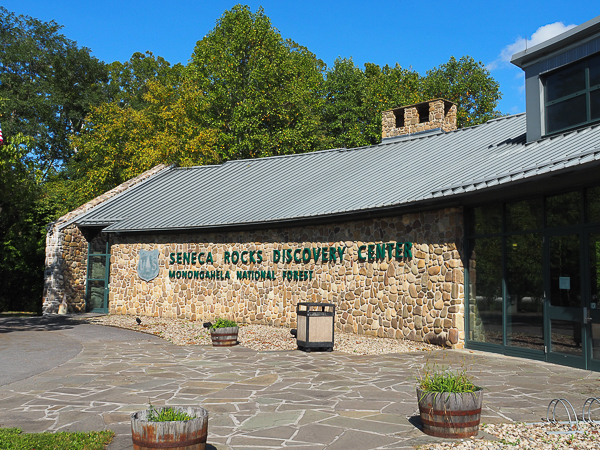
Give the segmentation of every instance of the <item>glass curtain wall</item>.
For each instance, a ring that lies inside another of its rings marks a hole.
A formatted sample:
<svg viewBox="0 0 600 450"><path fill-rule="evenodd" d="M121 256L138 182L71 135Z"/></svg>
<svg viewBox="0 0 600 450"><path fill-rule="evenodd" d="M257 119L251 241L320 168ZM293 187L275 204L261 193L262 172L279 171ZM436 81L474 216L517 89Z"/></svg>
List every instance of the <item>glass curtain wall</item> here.
<svg viewBox="0 0 600 450"><path fill-rule="evenodd" d="M589 307L593 312L600 309L600 185L545 197L483 205L466 211L467 231L466 248L468 259L468 341L473 344L486 344L491 351L495 345L501 351L516 355L520 354L543 358L546 345L557 353L583 357L582 330L583 320L545 316L550 308L578 308ZM589 319L593 345L592 358L600 361L600 325L597 319ZM545 293L548 298L545 306Z"/></svg>
<svg viewBox="0 0 600 450"><path fill-rule="evenodd" d="M595 310L600 308L600 229L595 229L590 235L588 242L588 254L590 270L590 305L591 309ZM600 186L587 190L586 201L586 221L600 224ZM592 350L592 358L597 361L600 361L600 323L596 320L591 326Z"/></svg>
<svg viewBox="0 0 600 450"><path fill-rule="evenodd" d="M519 348L543 351L544 345L543 312L543 276L542 199L536 199L509 203L484 206L472 209L469 220L469 308L469 341L511 346Z"/></svg>

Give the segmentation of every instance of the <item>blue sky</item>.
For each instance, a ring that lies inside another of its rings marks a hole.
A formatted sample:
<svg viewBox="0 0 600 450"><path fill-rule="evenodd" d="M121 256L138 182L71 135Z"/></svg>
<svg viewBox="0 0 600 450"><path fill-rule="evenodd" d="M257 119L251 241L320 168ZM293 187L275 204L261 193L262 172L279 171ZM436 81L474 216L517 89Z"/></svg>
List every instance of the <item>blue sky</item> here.
<svg viewBox="0 0 600 450"><path fill-rule="evenodd" d="M260 5L284 38L289 38L306 47L330 67L337 57L350 57L361 67L367 62L411 67L421 73L446 62L452 56L468 55L488 66L494 78L499 82L503 98L498 106L501 112L510 114L525 111L522 71L507 62L512 51L523 46L525 37L534 43L566 29L570 25L578 25L600 15L600 10L591 0L545 1L417 1L381 0L336 2L325 0L292 2L265 0L242 2L255 11ZM14 13L28 15L46 21L53 20L64 26L63 33L80 45L91 49L93 55L106 62L127 60L135 52L151 51L172 63L187 63L197 42L211 30L224 11L235 5L237 1L147 0L96 1L36 0L3 0L2 5Z"/></svg>

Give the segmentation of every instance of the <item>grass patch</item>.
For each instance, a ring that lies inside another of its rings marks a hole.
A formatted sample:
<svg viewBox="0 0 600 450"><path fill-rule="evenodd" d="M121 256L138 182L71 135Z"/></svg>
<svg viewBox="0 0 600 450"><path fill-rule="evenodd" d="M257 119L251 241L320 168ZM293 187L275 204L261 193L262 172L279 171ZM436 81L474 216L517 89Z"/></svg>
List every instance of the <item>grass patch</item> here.
<svg viewBox="0 0 600 450"><path fill-rule="evenodd" d="M105 450L105 445L111 442L115 432L110 431L92 432L63 432L51 433L47 432L41 433L23 433L21 429L15 428L0 428L0 448L4 450Z"/></svg>

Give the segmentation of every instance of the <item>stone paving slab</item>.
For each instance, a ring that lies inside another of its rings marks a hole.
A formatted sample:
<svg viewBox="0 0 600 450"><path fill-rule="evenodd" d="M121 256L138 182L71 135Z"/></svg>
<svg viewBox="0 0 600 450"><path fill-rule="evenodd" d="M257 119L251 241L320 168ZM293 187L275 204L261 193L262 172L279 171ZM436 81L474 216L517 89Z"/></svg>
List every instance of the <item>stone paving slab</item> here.
<svg viewBox="0 0 600 450"><path fill-rule="evenodd" d="M331 352L257 352L239 347L219 348L194 346L178 347L154 337L126 330L63 321L63 327L49 322L46 328L38 324L31 331L21 322L12 329L6 324L0 325L0 339L11 333L11 342L32 342L26 335L35 332L38 346L40 333L47 333L49 343L68 342L67 347L82 349L67 361L57 360L56 367L0 385L0 426L20 426L25 432L112 429L118 434L108 450L131 449L129 413L154 405L201 405L209 411L209 450L272 449L412 449L419 445L440 440L424 435L418 428L415 377L427 363L436 363L455 368L467 367L478 385L485 386L483 422L538 421L545 416L549 400L558 396L569 399L579 411L587 397L600 392L600 374L539 362L469 351L442 351L376 356L357 356ZM19 353L12 350L0 354L0 365L19 365Z"/></svg>

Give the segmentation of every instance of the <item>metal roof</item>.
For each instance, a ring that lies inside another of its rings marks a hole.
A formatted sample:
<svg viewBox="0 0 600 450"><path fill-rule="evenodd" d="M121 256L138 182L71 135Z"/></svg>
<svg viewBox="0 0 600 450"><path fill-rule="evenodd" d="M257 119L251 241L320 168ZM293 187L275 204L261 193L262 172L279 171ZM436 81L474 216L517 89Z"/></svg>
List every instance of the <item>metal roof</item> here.
<svg viewBox="0 0 600 450"><path fill-rule="evenodd" d="M600 160L600 125L592 126L531 142L525 143L526 119L523 113L492 120L484 124L445 133L433 133L367 147L329 150L303 154L233 161L220 165L183 168L171 167L78 217L74 222L80 226L108 226L104 231L121 232L202 229L230 226L265 224L369 211L381 208L417 205L422 201L449 198L458 194L477 191L576 165L583 165Z"/></svg>
<svg viewBox="0 0 600 450"><path fill-rule="evenodd" d="M541 58L545 57L550 54L562 50L567 49L574 45L581 43L597 34L600 30L600 15L586 22L554 37L544 41L530 48L514 54L511 58L511 62L517 66L523 68L532 64Z"/></svg>

